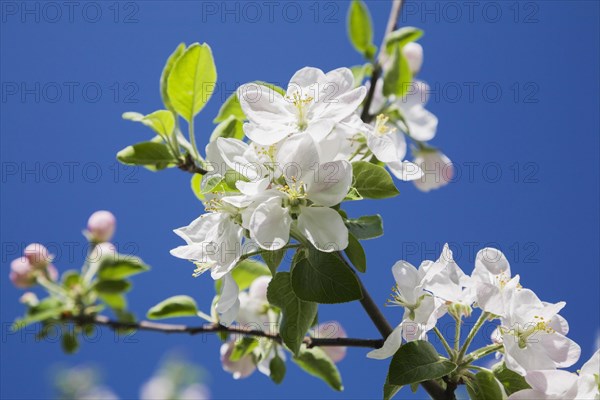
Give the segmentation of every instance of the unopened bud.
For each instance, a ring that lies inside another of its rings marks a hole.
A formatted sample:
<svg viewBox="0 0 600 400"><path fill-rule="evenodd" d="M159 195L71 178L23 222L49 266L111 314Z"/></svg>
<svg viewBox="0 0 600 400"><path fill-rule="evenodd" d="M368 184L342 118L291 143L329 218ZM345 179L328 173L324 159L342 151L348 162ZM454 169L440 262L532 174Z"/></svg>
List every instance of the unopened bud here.
<svg viewBox="0 0 600 400"><path fill-rule="evenodd" d="M97 243L100 242L110 241L114 234L116 226L116 219L111 212L102 210L96 212L91 215L88 221L88 230L89 240Z"/></svg>
<svg viewBox="0 0 600 400"><path fill-rule="evenodd" d="M452 179L454 175L454 168L450 159L441 152L434 150L418 151L413 162L421 168L423 174L420 178L413 181L416 187L423 192L427 192L434 189L437 189L449 183Z"/></svg>
<svg viewBox="0 0 600 400"><path fill-rule="evenodd" d="M49 254L47 249L41 244L37 243L33 243L28 245L24 250L24 254L27 259L31 265L35 268L43 268L47 266L50 262L52 260L52 256Z"/></svg>
<svg viewBox="0 0 600 400"><path fill-rule="evenodd" d="M410 69L413 75L415 75L420 71L423 61L423 49L421 45L414 42L409 42L402 48L402 52L408 63Z"/></svg>
<svg viewBox="0 0 600 400"><path fill-rule="evenodd" d="M30 307L34 307L38 305L39 304L39 300L36 294L32 292L26 292L21 296L19 300L21 303L26 305Z"/></svg>
<svg viewBox="0 0 600 400"><path fill-rule="evenodd" d="M14 285L19 288L29 288L35 284L35 279L34 268L26 257L21 257L16 259L11 262L11 270L9 276L9 278Z"/></svg>

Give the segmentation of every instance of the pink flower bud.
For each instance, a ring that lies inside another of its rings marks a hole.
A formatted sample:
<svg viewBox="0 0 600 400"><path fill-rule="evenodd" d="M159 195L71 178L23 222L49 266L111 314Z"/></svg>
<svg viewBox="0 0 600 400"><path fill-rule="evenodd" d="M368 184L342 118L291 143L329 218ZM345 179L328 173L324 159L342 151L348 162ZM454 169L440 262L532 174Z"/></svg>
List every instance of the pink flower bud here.
<svg viewBox="0 0 600 400"><path fill-rule="evenodd" d="M57 269L56 268L53 264L48 264L46 268L46 277L52 281L57 281L58 279L59 274Z"/></svg>
<svg viewBox="0 0 600 400"><path fill-rule="evenodd" d="M116 220L113 214L108 211L97 211L91 215L88 221L88 232L90 240L94 242L105 242L110 240L113 236L116 226Z"/></svg>
<svg viewBox="0 0 600 400"><path fill-rule="evenodd" d="M221 358L221 362L224 370L233 374L233 379L241 379L250 376L257 368L253 358L251 354L242 357L237 361L231 361L230 358L235 346L235 341L230 341L223 344L220 349Z"/></svg>
<svg viewBox="0 0 600 400"><path fill-rule="evenodd" d="M425 192L442 187L451 181L454 175L454 168L450 159L442 153L438 151L421 151L415 156L414 163L420 167L423 173L422 177L413 181L418 189Z"/></svg>
<svg viewBox="0 0 600 400"><path fill-rule="evenodd" d="M39 304L39 300L36 294L32 292L26 292L21 296L19 300L21 303L31 307L37 306Z"/></svg>
<svg viewBox="0 0 600 400"><path fill-rule="evenodd" d="M414 42L412 42L407 44L403 47L402 52L408 63L410 69L413 74L417 74L420 70L423 62L423 49L421 45Z"/></svg>
<svg viewBox="0 0 600 400"><path fill-rule="evenodd" d="M328 321L317 325L311 333L311 337L322 339L329 339L347 337L346 332L338 321ZM339 346L325 346L321 348L331 359L335 363L337 363L344 359L348 348Z"/></svg>
<svg viewBox="0 0 600 400"><path fill-rule="evenodd" d="M29 288L35 284L34 268L26 257L21 257L16 259L11 262L11 270L9 276L10 280L16 287L21 288Z"/></svg>
<svg viewBox="0 0 600 400"><path fill-rule="evenodd" d="M24 254L27 259L32 266L36 268L43 268L47 266L52 259L52 256L49 254L47 249L41 244L37 243L33 243L28 245L24 250Z"/></svg>
<svg viewBox="0 0 600 400"><path fill-rule="evenodd" d="M117 253L117 251L115 247L112 243L108 242L104 242L96 245L89 256L89 262L98 262L101 258L111 254L113 255Z"/></svg>

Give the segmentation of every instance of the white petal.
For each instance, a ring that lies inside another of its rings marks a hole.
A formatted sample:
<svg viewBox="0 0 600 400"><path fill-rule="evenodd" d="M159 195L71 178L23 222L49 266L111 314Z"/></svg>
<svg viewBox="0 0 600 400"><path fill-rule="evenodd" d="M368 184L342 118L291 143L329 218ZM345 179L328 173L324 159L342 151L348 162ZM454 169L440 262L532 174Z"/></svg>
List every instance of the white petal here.
<svg viewBox="0 0 600 400"><path fill-rule="evenodd" d="M503 273L510 277L510 266L508 261L504 254L500 250L493 248L484 248L479 251L476 256L475 264L475 268L479 268L489 272L490 274L495 275L499 275Z"/></svg>
<svg viewBox="0 0 600 400"><path fill-rule="evenodd" d="M302 179L310 179L304 182L307 186L307 197L317 205L326 206L333 206L342 202L349 190L352 183L352 165L348 162L344 160L332 161L334 162L319 163L318 168Z"/></svg>
<svg viewBox="0 0 600 400"><path fill-rule="evenodd" d="M385 359L393 356L397 352L401 345L402 341L402 325L398 325L393 331L386 339L382 347L381 348L370 351L367 355L368 358L377 359Z"/></svg>
<svg viewBox="0 0 600 400"><path fill-rule="evenodd" d="M242 109L249 121L258 124L285 124L292 121L295 117L287 110L287 103L283 96L269 87L254 83L249 83L239 87L237 91L238 98Z"/></svg>
<svg viewBox="0 0 600 400"><path fill-rule="evenodd" d="M423 172L420 167L416 164L409 161L403 161L401 162L393 162L387 163L388 167L393 174L395 176L399 179L405 181L414 181L419 179L423 176Z"/></svg>
<svg viewBox="0 0 600 400"><path fill-rule="evenodd" d="M281 207L281 198L274 198L259 205L255 210L250 219L249 227L251 238L257 242L261 248L268 250L277 250L283 247L289 240L290 227L292 219L287 208Z"/></svg>
<svg viewBox="0 0 600 400"><path fill-rule="evenodd" d="M329 98L319 99L318 107L315 111L315 118L324 118L331 119L337 122L339 122L346 118L355 112L365 98L367 91L363 85L355 89L354 89L335 98L327 99Z"/></svg>
<svg viewBox="0 0 600 400"><path fill-rule="evenodd" d="M248 182L242 181L237 181L236 186L244 195L251 196L255 196L265 191L270 183L268 178L264 178L257 181Z"/></svg>
<svg viewBox="0 0 600 400"><path fill-rule="evenodd" d="M298 228L307 239L318 249L324 252L332 252L345 249L348 245L348 231L339 213L330 208L324 207L301 207L301 211L298 220Z"/></svg>
<svg viewBox="0 0 600 400"><path fill-rule="evenodd" d="M555 370L544 370L542 371L531 371L527 373L525 377L527 382L534 390L537 390L551 396L556 396L562 399L576 385L578 377L574 374L567 371Z"/></svg>
<svg viewBox="0 0 600 400"><path fill-rule="evenodd" d="M289 125L276 125L272 122L270 125L259 125L251 123L245 123L243 126L244 133L249 139L261 145L268 146L272 145L284 139L296 130L295 126ZM269 126L270 129L265 127Z"/></svg>
<svg viewBox="0 0 600 400"><path fill-rule="evenodd" d="M240 303L238 298L239 292L239 288L230 273L223 276L221 292L220 296L216 305L216 310L220 315L219 322L228 327L235 319L239 310Z"/></svg>
<svg viewBox="0 0 600 400"><path fill-rule="evenodd" d="M277 167L280 168L287 181L291 183L295 180L300 181L306 176L312 177L316 168L318 167L319 161L317 147L313 138L309 135L298 134L290 137L282 143L277 152L276 157Z"/></svg>
<svg viewBox="0 0 600 400"><path fill-rule="evenodd" d="M379 135L373 132L367 135L367 144L369 148L377 158L384 163L397 162L401 162L404 158L406 154L406 142L402 133L395 131L383 135Z"/></svg>
<svg viewBox="0 0 600 400"><path fill-rule="evenodd" d="M207 234L223 217L223 215L219 213L207 213L202 215L191 223L190 225L174 230L174 232L189 244L205 242Z"/></svg>
<svg viewBox="0 0 600 400"><path fill-rule="evenodd" d="M296 72L292 77L289 82L286 95L291 97L295 92L302 91L312 85L314 85L325 77L323 71L317 68L309 67L304 67ZM318 89L315 86L314 90Z"/></svg>
<svg viewBox="0 0 600 400"><path fill-rule="evenodd" d="M541 333L538 338L545 349L548 355L555 363L557 368L566 368L571 366L577 362L581 353L581 349L579 345L572 340L558 333L550 334Z"/></svg>
<svg viewBox="0 0 600 400"><path fill-rule="evenodd" d="M526 389L514 393L508 397L508 400L557 400L551 396L547 395L542 392L537 391L532 389Z"/></svg>
<svg viewBox="0 0 600 400"><path fill-rule="evenodd" d="M411 264L403 260L396 263L392 268L392 272L399 290L405 302L412 305L416 304L418 298L421 294L420 286L421 282L421 277L417 269Z"/></svg>

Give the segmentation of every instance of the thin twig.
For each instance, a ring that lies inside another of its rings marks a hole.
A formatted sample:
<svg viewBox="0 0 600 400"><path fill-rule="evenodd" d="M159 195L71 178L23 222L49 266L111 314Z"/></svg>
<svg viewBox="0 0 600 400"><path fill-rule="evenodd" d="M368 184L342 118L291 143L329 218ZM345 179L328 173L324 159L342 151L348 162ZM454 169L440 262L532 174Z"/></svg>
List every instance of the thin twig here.
<svg viewBox="0 0 600 400"><path fill-rule="evenodd" d="M279 335L266 332L261 330L235 326L226 327L219 324L208 324L197 326L191 326L160 323L148 321L131 322L127 322L112 320L105 316L98 315L93 317L65 317L62 321L71 322L81 326L90 325L106 326L113 330L126 329L159 332L167 334L185 334L194 335L201 334L224 333L258 337L269 339L281 344L282 340ZM384 344L382 339L335 338L323 338L305 337L304 342L308 348L317 347L355 347L378 348Z"/></svg>

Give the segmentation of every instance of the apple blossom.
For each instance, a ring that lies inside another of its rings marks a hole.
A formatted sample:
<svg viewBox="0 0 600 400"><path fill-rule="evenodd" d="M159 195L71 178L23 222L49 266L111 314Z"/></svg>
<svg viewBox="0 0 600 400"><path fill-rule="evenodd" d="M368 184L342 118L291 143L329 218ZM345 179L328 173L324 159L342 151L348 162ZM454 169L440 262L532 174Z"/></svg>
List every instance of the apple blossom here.
<svg viewBox="0 0 600 400"><path fill-rule="evenodd" d="M413 42L409 42L402 48L402 52L408 63L410 69L413 75L415 75L420 71L423 61L423 47L419 43Z"/></svg>
<svg viewBox="0 0 600 400"><path fill-rule="evenodd" d="M516 289L507 306L505 316L501 318L501 325L499 331L504 350L504 356L507 367L523 376L529 371L569 367L578 360L581 349L575 342L565 336L568 331L568 325L564 319L557 314L565 305L564 301L555 304L543 303L530 289Z"/></svg>
<svg viewBox="0 0 600 400"><path fill-rule="evenodd" d="M14 285L19 288L28 288L35 285L35 277L34 268L25 256L19 258L12 261L10 266L11 270L9 276L10 279L13 284Z"/></svg>
<svg viewBox="0 0 600 400"><path fill-rule="evenodd" d="M536 370L527 372L525 379L532 389L526 389L513 393L508 400L568 400L591 399L600 399L599 377L600 373L599 354L600 350L596 352L583 366L578 374L562 370Z"/></svg>
<svg viewBox="0 0 600 400"><path fill-rule="evenodd" d="M96 242L105 242L110 241L114 234L116 226L116 219L112 213L108 211L102 210L93 213L88 220L87 233L91 241Z"/></svg>
<svg viewBox="0 0 600 400"><path fill-rule="evenodd" d="M249 122L244 125L244 131L247 137L260 145L272 145L282 140L293 133L303 132L313 135L315 139L324 137L332 131L336 124L341 122L350 116L360 105L366 94L366 89L362 87L354 88L354 78L350 70L346 68L339 68L326 74L317 68L305 67L295 73L291 79L284 97L275 90L261 84L249 83L238 88L238 97L242 108Z"/></svg>
<svg viewBox="0 0 600 400"><path fill-rule="evenodd" d="M437 150L427 149L422 149L417 151L413 163L420 167L420 168L423 173L421 177L413 181L413 182L418 189L424 192L428 192L434 189L437 189L446 185L453 179L454 173L454 168L450 159L445 155Z"/></svg>

